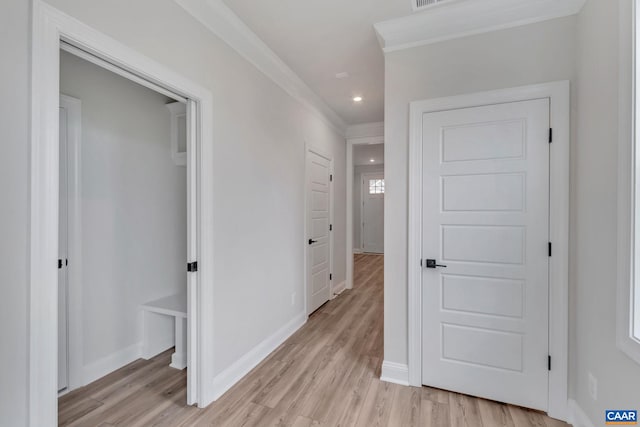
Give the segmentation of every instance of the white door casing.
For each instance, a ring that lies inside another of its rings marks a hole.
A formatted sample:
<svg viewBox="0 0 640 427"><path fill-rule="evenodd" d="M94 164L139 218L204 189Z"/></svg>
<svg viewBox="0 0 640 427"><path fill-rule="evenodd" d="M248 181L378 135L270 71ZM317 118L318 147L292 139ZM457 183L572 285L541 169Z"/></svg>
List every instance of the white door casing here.
<svg viewBox="0 0 640 427"><path fill-rule="evenodd" d="M362 242L361 246L364 252L371 253L384 253L384 174L380 172L378 173L372 173L362 174L361 198L362 202L361 217ZM370 190L371 186L372 180L377 192L380 187L383 192L373 193ZM377 183L381 183L382 185L375 186Z"/></svg>
<svg viewBox="0 0 640 427"><path fill-rule="evenodd" d="M331 298L331 247L332 243L331 234L331 178L332 174L331 165L331 159L313 150L307 150L306 165L306 248L306 278L307 314L311 314Z"/></svg>
<svg viewBox="0 0 640 427"><path fill-rule="evenodd" d="M423 268L422 380L426 385L546 411L548 400L548 295L549 177L549 99L534 100L428 113L423 116L422 254L447 267Z"/></svg>
<svg viewBox="0 0 640 427"><path fill-rule="evenodd" d="M68 198L67 194L68 184L68 125L68 112L61 103L59 111L59 187L59 216L58 259L58 392L67 389L69 384L68 370L68 282L67 278L68 256L68 246L67 241L68 231Z"/></svg>
<svg viewBox="0 0 640 427"><path fill-rule="evenodd" d="M75 46L99 58L106 58L114 69L147 86L159 87L162 91L195 101L197 121L196 151L198 167L196 173L197 198L198 260L196 311L191 313L197 326L197 342L191 342L197 362L197 379L195 400L200 408L210 404L216 395L214 379L214 343L209 339L214 326L213 287L213 140L213 97L209 90L185 78L179 74L39 0L33 0L32 46L30 167L29 284L30 293L29 308L29 426L57 426L57 348L58 344L57 313L57 287L59 176L59 57L61 48ZM79 276L79 262L77 267L70 262L69 275L74 283ZM73 291L69 301L72 309L79 295ZM69 353L70 364L73 355L80 354L72 349ZM78 245L74 245L68 249L73 252ZM77 214L69 208L69 216Z"/></svg>

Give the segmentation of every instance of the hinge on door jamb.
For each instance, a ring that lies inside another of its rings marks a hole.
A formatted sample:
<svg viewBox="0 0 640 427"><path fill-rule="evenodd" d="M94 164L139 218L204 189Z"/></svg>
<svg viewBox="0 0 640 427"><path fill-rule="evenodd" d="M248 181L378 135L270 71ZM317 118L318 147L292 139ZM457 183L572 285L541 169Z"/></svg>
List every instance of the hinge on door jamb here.
<svg viewBox="0 0 640 427"><path fill-rule="evenodd" d="M548 242L548 256L551 257L552 255L552 243L550 242Z"/></svg>
<svg viewBox="0 0 640 427"><path fill-rule="evenodd" d="M330 224L329 227L329 231L332 231L332 224Z"/></svg>
<svg viewBox="0 0 640 427"><path fill-rule="evenodd" d="M552 356L548 355L548 370L551 371L551 357Z"/></svg>
<svg viewBox="0 0 640 427"><path fill-rule="evenodd" d="M329 277L330 280L332 280L332 274L330 274Z"/></svg>
<svg viewBox="0 0 640 427"><path fill-rule="evenodd" d="M553 141L553 129L551 128L549 128L549 141L547 142L552 143Z"/></svg>
<svg viewBox="0 0 640 427"><path fill-rule="evenodd" d="M334 181L333 180L333 176L334 175L330 174L330 182Z"/></svg>
<svg viewBox="0 0 640 427"><path fill-rule="evenodd" d="M187 271L190 272L197 272L198 270L198 265L197 261L192 262L188 263L187 264Z"/></svg>

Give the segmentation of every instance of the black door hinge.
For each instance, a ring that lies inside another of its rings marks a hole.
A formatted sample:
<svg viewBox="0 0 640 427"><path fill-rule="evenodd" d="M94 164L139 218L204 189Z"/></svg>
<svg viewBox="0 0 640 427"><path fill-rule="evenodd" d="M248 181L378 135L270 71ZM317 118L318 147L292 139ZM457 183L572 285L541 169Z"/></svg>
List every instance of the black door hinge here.
<svg viewBox="0 0 640 427"><path fill-rule="evenodd" d="M549 128L549 138L548 142L551 143L553 142L553 129L551 128Z"/></svg>
<svg viewBox="0 0 640 427"><path fill-rule="evenodd" d="M332 231L332 224L330 224L329 227L329 231Z"/></svg>
<svg viewBox="0 0 640 427"><path fill-rule="evenodd" d="M548 242L548 256L551 257L552 255L552 243L550 242Z"/></svg>
<svg viewBox="0 0 640 427"><path fill-rule="evenodd" d="M552 356L548 355L548 370L551 371L551 357Z"/></svg>
<svg viewBox="0 0 640 427"><path fill-rule="evenodd" d="M197 272L198 270L198 265L197 261L192 262L188 263L187 264L187 271L190 272Z"/></svg>
<svg viewBox="0 0 640 427"><path fill-rule="evenodd" d="M331 183L333 180L333 176L334 175L330 174L330 179Z"/></svg>
<svg viewBox="0 0 640 427"><path fill-rule="evenodd" d="M332 274L330 274L329 277L330 280L332 280Z"/></svg>
<svg viewBox="0 0 640 427"><path fill-rule="evenodd" d="M61 269L63 265L62 259L58 259L58 269Z"/></svg>

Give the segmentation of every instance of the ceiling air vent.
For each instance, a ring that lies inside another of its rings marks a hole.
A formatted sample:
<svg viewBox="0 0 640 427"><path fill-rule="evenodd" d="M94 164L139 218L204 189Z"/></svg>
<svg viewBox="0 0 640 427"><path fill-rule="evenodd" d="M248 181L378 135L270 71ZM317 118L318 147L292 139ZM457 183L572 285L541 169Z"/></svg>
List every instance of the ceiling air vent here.
<svg viewBox="0 0 640 427"><path fill-rule="evenodd" d="M437 4L450 2L452 0L412 0L412 4L413 8L415 11L424 9Z"/></svg>

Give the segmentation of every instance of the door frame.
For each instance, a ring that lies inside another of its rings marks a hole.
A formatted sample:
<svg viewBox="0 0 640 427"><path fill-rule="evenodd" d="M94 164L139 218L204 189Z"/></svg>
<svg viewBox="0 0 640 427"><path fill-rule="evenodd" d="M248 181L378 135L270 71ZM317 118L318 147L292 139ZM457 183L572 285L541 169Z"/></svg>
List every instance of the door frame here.
<svg viewBox="0 0 640 427"><path fill-rule="evenodd" d="M304 191L304 222L304 237L303 242L304 248L303 252L304 256L304 288L303 292L305 312L305 319L309 316L308 294L309 278L309 270L308 259L310 246L308 242L309 237L308 232L309 221L308 220L308 192L309 170L307 163L309 153L313 153L329 161L329 172L330 176L334 176L334 161L331 155L327 152L305 142L304 160L305 168ZM329 220L330 224L334 224L334 181L330 179L329 184ZM329 266L330 274L333 274L334 260L334 230L329 231ZM333 299L334 282L332 277L329 281L329 300Z"/></svg>
<svg viewBox="0 0 640 427"><path fill-rule="evenodd" d="M84 385L82 366L83 366L83 333L82 310L82 288L81 284L82 270L82 230L81 226L82 216L81 193L81 134L82 130L81 119L82 101L76 98L60 94L60 106L66 108L68 113L67 168L67 213L68 217L67 232L67 246L68 258L74 261L67 266L67 315L68 331L67 335L68 359L68 383L67 388L61 395Z"/></svg>
<svg viewBox="0 0 640 427"><path fill-rule="evenodd" d="M567 420L568 394L568 279L569 233L570 113L570 84L568 80L534 85L411 102L410 109L409 174L408 252L408 382L411 386L422 386L421 362L422 358L422 287L421 248L422 222L422 116L427 113L495 104L545 98L550 98L550 125L553 130L553 141L550 145L550 208L549 239L553 244L553 255L549 260L549 353L552 358L552 368L549 372L548 416L563 420Z"/></svg>
<svg viewBox="0 0 640 427"><path fill-rule="evenodd" d="M198 262L197 287L193 293L195 353L195 395L192 400L202 408L213 401L213 330L214 324L213 285L213 99L210 91L83 23L50 6L41 0L33 0L31 96L30 178L29 311L29 367L28 426L57 426L57 293L59 156L58 149L59 105L59 66L61 42L65 42L106 61L149 84L161 87L195 102L196 142L196 179L194 183L197 196Z"/></svg>
<svg viewBox="0 0 640 427"><path fill-rule="evenodd" d="M366 186L361 181L360 186L360 191L361 195L360 198L362 205L360 208L360 225L361 229L360 238L360 247L363 253L367 253L364 246L364 200L366 194L365 189ZM363 180L368 176L382 175L384 181L384 170L380 172L372 172L362 173L361 176ZM383 202L383 216L384 214L384 200ZM383 195L383 201L384 199L384 193ZM376 254L375 252L371 254ZM384 252L381 253L384 254Z"/></svg>
<svg viewBox="0 0 640 427"><path fill-rule="evenodd" d="M353 156L353 150L355 145L371 145L384 144L383 126L374 123L374 132L381 135L368 136L354 136L347 139L346 156L346 254L346 280L345 289L353 289L354 254L353 241L353 229L354 225L353 216L354 173Z"/></svg>

